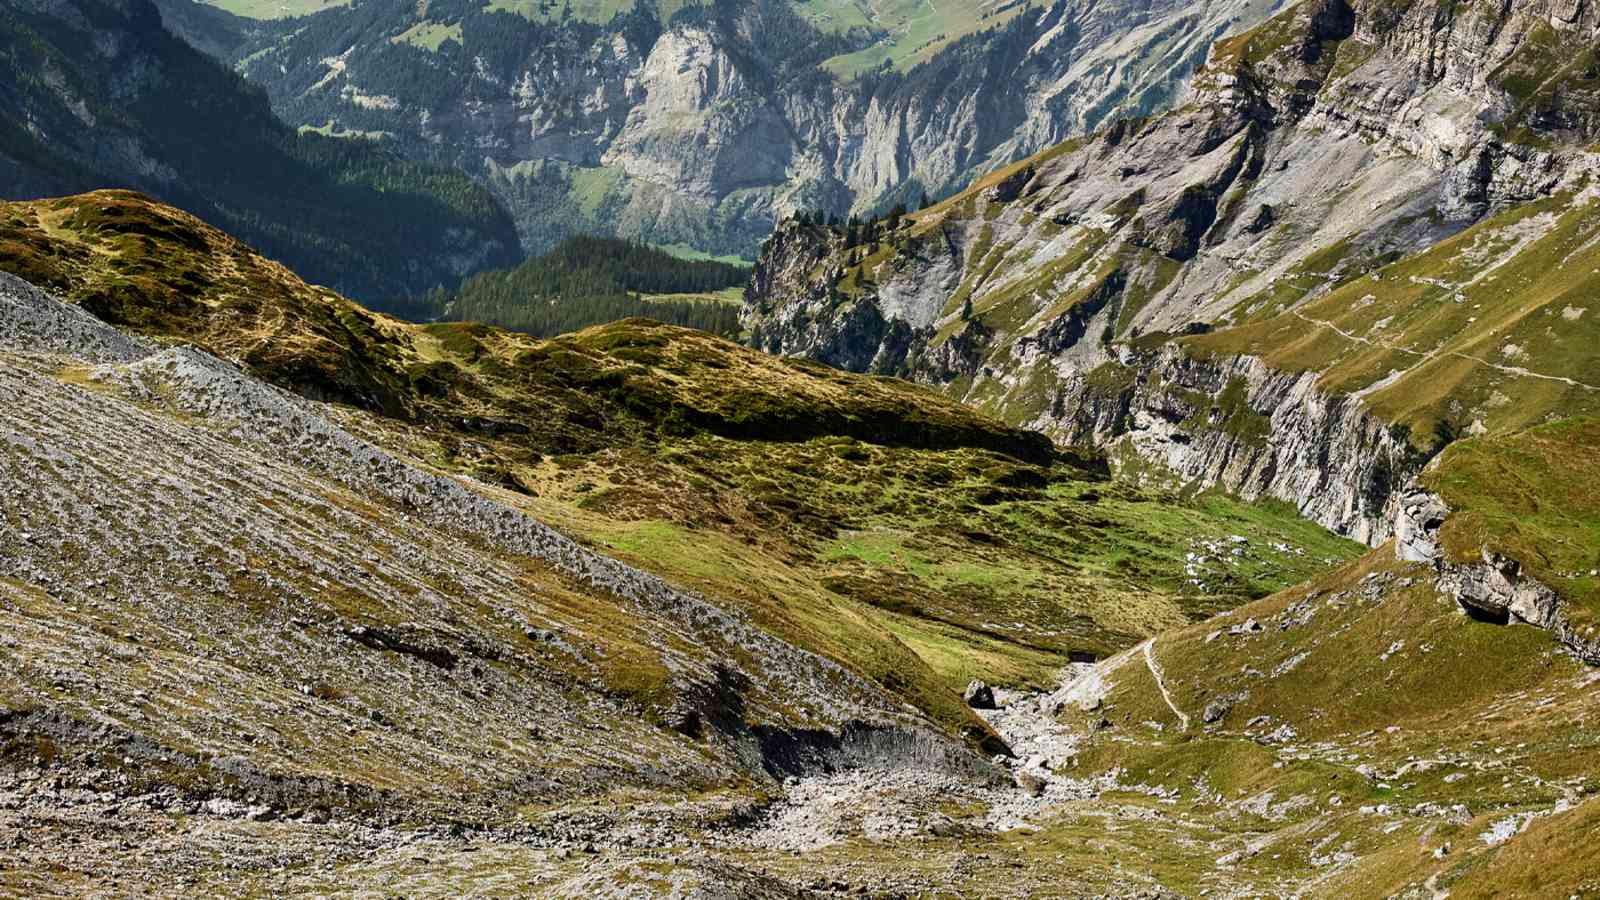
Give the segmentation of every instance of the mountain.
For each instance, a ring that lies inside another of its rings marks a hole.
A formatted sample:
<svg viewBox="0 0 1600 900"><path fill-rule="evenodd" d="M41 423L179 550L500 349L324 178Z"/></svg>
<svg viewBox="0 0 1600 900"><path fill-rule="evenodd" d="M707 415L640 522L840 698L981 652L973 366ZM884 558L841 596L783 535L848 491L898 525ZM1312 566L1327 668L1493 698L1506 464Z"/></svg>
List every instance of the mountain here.
<svg viewBox="0 0 1600 900"><path fill-rule="evenodd" d="M1582 894L1593 882L1595 589L1597 501L1584 487L1600 444L1591 419L1453 441L1406 491L1392 544L1368 551L1300 519L1285 505L1163 490L1109 477L1107 461L1003 424L920 386L766 356L701 333L634 319L547 341L483 326L404 324L313 286L190 215L126 191L0 207L0 337L0 620L0 842L8 849L0 886L7 893L285 894L363 892L391 884L409 894L529 893L541 896L900 896L944 890L987 896Z"/></svg>
<svg viewBox="0 0 1600 900"><path fill-rule="evenodd" d="M1128 120L993 173L967 191L873 234L790 223L769 241L747 296L744 320L756 347L855 370L904 375L1061 441L1110 447L1192 482L1286 500L1318 522L1375 546L1391 536L1403 485L1461 435L1508 433L1555 419L1599 413L1594 348L1600 71L1596 66L1597 10L1582 4L1318 3L1302 3L1249 32L1218 42L1179 108L1152 118Z"/></svg>
<svg viewBox="0 0 1600 900"><path fill-rule="evenodd" d="M1202 59L1211 40L1226 30L1258 21L1275 5L1269 0L1220 0L1188 5L1164 0L868 3L845 0L678 3L479 3L472 0L376 1L347 5L221 4L259 19L236 24L235 49L223 58L269 92L276 111L290 123L343 135L372 137L408 156L458 166L483 181L507 204L529 252L543 252L571 234L604 234L749 258L779 218L801 208L845 215L951 193L979 174L1121 116L1165 108ZM171 19L194 18L191 0L161 0ZM286 12L313 14L278 20Z"/></svg>
<svg viewBox="0 0 1600 900"><path fill-rule="evenodd" d="M0 98L0 198L35 198L109 187L134 188L187 207L216 225L235 231L307 276L378 304L439 286L455 284L469 272L520 262L521 252L511 220L493 196L456 171L406 160L378 146L297 133L276 120L263 93L166 31L157 8L142 0L74 0L62 3L7 2L1 5ZM226 25L191 28L225 42Z"/></svg>
<svg viewBox="0 0 1600 900"><path fill-rule="evenodd" d="M318 285L199 216L130 189L0 203L0 773L0 896L1078 897L1585 897L1599 892L1600 499L1593 310L1600 274L1597 15L1586 1L1349 3L1312 0L1214 46L1184 102L1005 165L943 202L849 222L807 213L770 238L743 297L749 345L635 317L546 338L476 322L402 322ZM587 237L475 286L484 308L521 314L554 296L712 286L732 272L670 258L640 242ZM830 30L819 72L925 63L976 37L916 31L926 9L958 31L955 5L811 1L783 9ZM367 9L303 0L274 10L316 14L273 26L198 8L170 20L214 51ZM726 7L671 9L667 31L745 20L745 38L779 50L810 36L790 18L740 20ZM628 10L610 0L529 4L516 18L571 31ZM450 48L454 32L421 27L404 39ZM0 91L61 84L48 66ZM986 11L1009 27L1037 10L1005 4ZM614 21L648 25L654 5Z"/></svg>

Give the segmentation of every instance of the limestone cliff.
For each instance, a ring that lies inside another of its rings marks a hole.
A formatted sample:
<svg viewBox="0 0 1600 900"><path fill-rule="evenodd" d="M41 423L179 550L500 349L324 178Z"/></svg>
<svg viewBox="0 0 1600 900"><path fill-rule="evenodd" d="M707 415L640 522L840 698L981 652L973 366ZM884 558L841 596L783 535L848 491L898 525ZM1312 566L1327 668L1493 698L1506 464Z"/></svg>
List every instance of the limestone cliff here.
<svg viewBox="0 0 1600 900"><path fill-rule="evenodd" d="M745 322L754 345L773 353L809 356L846 368L912 377L1064 441L1123 442L1190 479L1290 501L1321 523L1374 543L1391 534L1395 492L1418 466L1459 434L1514 428L1595 408L1593 314L1600 89L1594 53L1600 9L1582 4L1389 4L1314 0L1214 46L1185 103L1158 118L1126 120L998 171L935 208L855 233L790 222L768 242L746 301Z"/></svg>
<svg viewBox="0 0 1600 900"><path fill-rule="evenodd" d="M849 215L954 192L978 175L1122 116L1168 108L1218 35L1260 21L1279 1L1070 0L1001 4L964 37L948 40L914 67L838 72L839 60L898 38L886 33L821 31L785 0L693 7L665 19L646 2L609 22L539 21L458 3L376 0L284 23L251 23L231 58L250 79L268 87L276 110L292 123L383 140L411 155L452 162L486 178L516 215L524 242L535 251L574 231L594 231L749 255L782 216L804 208ZM162 0L177 16L188 0Z"/></svg>

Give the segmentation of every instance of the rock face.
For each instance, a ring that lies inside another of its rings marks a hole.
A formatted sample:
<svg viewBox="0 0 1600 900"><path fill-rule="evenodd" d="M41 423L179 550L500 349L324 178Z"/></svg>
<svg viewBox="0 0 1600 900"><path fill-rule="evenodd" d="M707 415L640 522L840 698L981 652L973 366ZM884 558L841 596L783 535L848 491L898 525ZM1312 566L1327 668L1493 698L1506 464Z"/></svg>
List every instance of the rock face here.
<svg viewBox="0 0 1600 900"><path fill-rule="evenodd" d="M807 356L847 369L913 378L1063 441L1124 445L1193 481L1286 500L1328 527L1376 544L1392 535L1398 490L1448 435L1425 433L1450 417L1515 425L1537 420L1508 413L1544 379L1585 386L1582 377L1482 357L1466 341L1523 352L1516 339L1493 332L1483 312L1454 314L1450 332L1412 330L1418 302L1440 300L1473 310L1497 269L1526 265L1536 279L1535 246L1582 218L1599 164L1600 94L1592 80L1556 64L1600 37L1600 10L1582 5L1420 3L1399 11L1381 3L1305 2L1244 35L1218 41L1180 108L1150 120L1129 120L994 173L966 192L868 240L813 225L789 222L765 244L742 314L752 345L774 354ZM1588 408L1589 395L1576 392L1554 406L1527 406L1531 416ZM1498 212L1558 197L1543 217ZM1477 374L1439 374L1447 358L1476 364ZM1425 411L1414 400L1424 391L1437 398ZM1394 261L1420 258L1428 264L1406 269Z"/></svg>
<svg viewBox="0 0 1600 900"><path fill-rule="evenodd" d="M1414 482L1406 488L1397 507L1396 534L1396 555L1404 561L1428 563L1437 573L1436 589L1453 597L1472 616L1503 624L1518 622L1549 630L1573 653L1590 664L1600 665L1600 642L1581 634L1569 624L1559 592L1524 572L1521 563L1483 546L1479 552L1480 560L1465 562L1451 560L1439 544L1439 532L1451 511L1444 501Z"/></svg>
<svg viewBox="0 0 1600 900"><path fill-rule="evenodd" d="M1249 499L1274 498L1295 504L1303 516L1354 539L1374 545L1389 539L1398 499L1393 489L1398 474L1416 468L1419 456L1383 422L1348 397L1332 397L1319 390L1315 373L1278 372L1250 355L1200 361L1169 345L1150 355L1130 354L1124 364L1136 377L1116 393L1068 388L1040 420L1069 442L1125 446L1187 481L1203 486L1221 486Z"/></svg>
<svg viewBox="0 0 1600 900"><path fill-rule="evenodd" d="M1395 525L1396 553L1400 560L1410 562L1434 562L1439 556L1438 532L1450 510L1442 499L1413 483L1400 494L1396 512Z"/></svg>
<svg viewBox="0 0 1600 900"><path fill-rule="evenodd" d="M432 51L390 38L429 21L426 4L381 0L281 24L253 23L229 59L270 90L276 110L292 123L379 134L409 154L450 161L486 177L513 211L530 252L573 230L589 230L748 255L782 215L804 208L846 214L960 189L975 175L1127 114L1145 114L1170 105L1216 35L1261 20L1276 0L1116 0L1102 4L1063 0L1001 11L988 29L946 42L911 73L877 69L846 79L828 74L845 55L900 38L869 30L819 32L783 0L707 8L662 19L645 4L605 25L581 22L545 23L479 10L433 11L461 32Z"/></svg>

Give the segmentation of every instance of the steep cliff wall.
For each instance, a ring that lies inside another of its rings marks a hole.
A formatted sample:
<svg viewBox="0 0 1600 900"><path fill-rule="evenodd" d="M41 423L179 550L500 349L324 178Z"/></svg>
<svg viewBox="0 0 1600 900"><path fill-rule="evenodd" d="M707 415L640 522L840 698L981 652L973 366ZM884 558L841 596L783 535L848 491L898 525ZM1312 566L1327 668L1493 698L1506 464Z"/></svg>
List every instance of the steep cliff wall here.
<svg viewBox="0 0 1600 900"><path fill-rule="evenodd" d="M1110 0L1055 0L1002 5L972 34L945 42L912 69L874 68L851 78L831 75L842 54L869 50L892 35L817 30L801 6L781 0L695 7L663 20L645 3L607 23L535 20L454 0L377 0L284 23L253 23L231 58L250 79L267 87L277 112L293 123L376 137L413 155L455 163L488 179L518 218L524 242L534 251L575 230L609 233L749 255L782 216L804 208L845 215L957 191L979 174L1126 115L1169 107L1218 35L1258 22L1281 0ZM177 19L189 0L163 0Z"/></svg>
<svg viewBox="0 0 1600 900"><path fill-rule="evenodd" d="M1599 11L1583 5L1422 3L1398 10L1386 4L1315 0L1216 46L1180 108L1149 120L1130 120L995 172L962 194L898 223L875 223L871 236L791 222L766 243L743 317L755 347L928 382L1018 424L1042 428L1062 441L1122 442L1192 480L1291 501L1319 522L1374 543L1392 533L1393 495L1428 457L1459 434L1509 429L1596 409L1591 305L1599 279L1595 138L1600 135Z"/></svg>
<svg viewBox="0 0 1600 900"><path fill-rule="evenodd" d="M1391 537L1397 502L1394 484L1423 460L1404 437L1348 397L1331 397L1318 389L1314 373L1282 373L1247 355L1198 360L1171 346L1156 352L1126 359L1130 376L1120 388L1095 383L1097 372L1075 377L1083 383L1069 386L1038 422L1070 442L1126 447L1190 483L1222 487L1251 499L1269 497L1293 503L1306 518L1365 543L1377 545Z"/></svg>

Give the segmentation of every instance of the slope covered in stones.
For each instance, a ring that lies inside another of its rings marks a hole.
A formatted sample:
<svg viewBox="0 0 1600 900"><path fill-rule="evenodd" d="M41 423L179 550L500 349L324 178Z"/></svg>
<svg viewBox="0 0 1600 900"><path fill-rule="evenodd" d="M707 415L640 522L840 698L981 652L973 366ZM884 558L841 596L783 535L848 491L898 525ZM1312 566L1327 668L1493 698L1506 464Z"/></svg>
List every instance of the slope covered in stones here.
<svg viewBox="0 0 1600 900"><path fill-rule="evenodd" d="M1015 423L1032 425L1064 441L1115 444L1190 481L1285 499L1317 521L1372 544L1389 536L1398 487L1457 435L1520 428L1549 419L1594 412L1593 326L1596 133L1595 10L1583 4L1330 3L1301 3L1252 31L1217 42L1183 105L1159 117L1129 120L993 173L970 190L849 247L849 233L791 223L770 239L746 301L745 321L754 346L852 369L912 377Z"/></svg>

